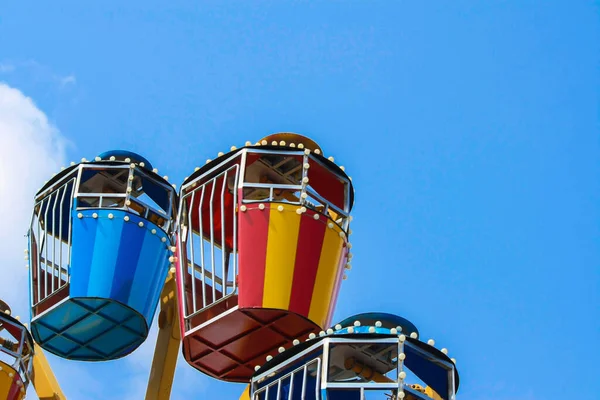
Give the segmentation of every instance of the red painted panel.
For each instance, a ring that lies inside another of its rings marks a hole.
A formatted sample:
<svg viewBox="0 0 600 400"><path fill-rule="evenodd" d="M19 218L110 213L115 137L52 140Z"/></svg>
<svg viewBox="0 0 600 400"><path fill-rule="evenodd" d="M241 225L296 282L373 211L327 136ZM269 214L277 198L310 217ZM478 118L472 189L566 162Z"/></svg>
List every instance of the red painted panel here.
<svg viewBox="0 0 600 400"><path fill-rule="evenodd" d="M339 291L341 287L342 282L345 271L345 266L347 262L347 254L348 250L345 246L338 266L338 271L335 283L332 294L331 301L329 307L328 314L325 326L331 326L331 320L333 316L337 302Z"/></svg>
<svg viewBox="0 0 600 400"><path fill-rule="evenodd" d="M186 361L195 368L209 375L225 381L238 382L247 382L254 372L254 366L263 364L267 355L275 355L279 347L292 348L294 339L304 340L309 333L319 331L319 327L307 319L287 311L259 309L245 309L235 311L209 325L204 327L189 335L183 337L183 351ZM224 335L219 335L220 330L224 331Z"/></svg>
<svg viewBox="0 0 600 400"><path fill-rule="evenodd" d="M21 379L17 377L19 375L15 375L15 377L11 386L8 392L8 395L7 400L16 400L20 399L24 397L22 392L20 391L21 387L21 385L16 384L16 381Z"/></svg>
<svg viewBox="0 0 600 400"><path fill-rule="evenodd" d="M245 212L238 212L239 222L238 236L239 250L238 266L239 304L240 308L251 307L260 307L262 304L264 288L269 222L270 212L264 211L257 209L249 209Z"/></svg>
<svg viewBox="0 0 600 400"><path fill-rule="evenodd" d="M316 192L324 198L329 201L342 210L344 209L344 200L345 194L344 187L344 183L339 180L332 170L330 170L313 160L311 160L309 171L308 169L309 184Z"/></svg>
<svg viewBox="0 0 600 400"><path fill-rule="evenodd" d="M290 301L289 310L307 317L309 313L312 296L320 259L321 252L326 228L326 224L322 221L313 219L314 212L309 212L301 218L296 255L293 280Z"/></svg>

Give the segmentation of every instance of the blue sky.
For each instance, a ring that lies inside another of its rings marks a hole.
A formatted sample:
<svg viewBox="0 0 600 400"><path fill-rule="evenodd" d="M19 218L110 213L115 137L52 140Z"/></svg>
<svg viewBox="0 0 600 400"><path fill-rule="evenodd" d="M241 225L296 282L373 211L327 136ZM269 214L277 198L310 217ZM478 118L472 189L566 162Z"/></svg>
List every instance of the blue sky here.
<svg viewBox="0 0 600 400"><path fill-rule="evenodd" d="M425 338L432 337L457 360L462 382L459 398L529 400L575 395L581 399L598 399L597 361L600 336L600 8L591 1L439 1L435 2L355 1L173 1L166 5L156 1L102 2L6 2L0 10L0 82L28 97L48 119L44 134L49 146L20 158L10 151L23 136L0 121L0 145L4 159L26 168L35 186L23 191L22 204L31 203L33 192L55 170L34 171L42 160L66 162L96 155L108 149L122 148L140 152L176 183L217 153L277 131L294 131L312 137L349 172L357 189L353 228L353 268L342 288L335 319L370 310L393 312L413 320ZM149 342L129 359L103 364L74 364L50 358L69 399L141 398L153 347ZM177 373L173 398L237 399L243 387L213 381L181 363ZM8 233L19 236L17 260L21 260L26 217L21 231ZM7 246L4 271L12 264L14 248ZM22 114L0 111L8 119ZM13 188L2 184L3 197Z"/></svg>

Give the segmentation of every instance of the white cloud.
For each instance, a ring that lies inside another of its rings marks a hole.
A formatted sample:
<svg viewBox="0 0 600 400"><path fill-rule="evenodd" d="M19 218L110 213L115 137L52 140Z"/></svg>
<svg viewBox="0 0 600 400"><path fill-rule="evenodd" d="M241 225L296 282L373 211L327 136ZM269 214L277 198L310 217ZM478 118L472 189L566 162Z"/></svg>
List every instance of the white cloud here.
<svg viewBox="0 0 600 400"><path fill-rule="evenodd" d="M4 228L0 232L0 294L12 307L15 313L19 313L28 319L28 291L26 263L23 251L27 245L26 234L28 227L35 193L48 178L64 164L66 142L56 127L49 122L47 116L34 103L31 99L18 90L0 82L0 219Z"/></svg>
<svg viewBox="0 0 600 400"><path fill-rule="evenodd" d="M0 62L0 73L7 73L12 72L15 70L15 66L13 64Z"/></svg>
<svg viewBox="0 0 600 400"><path fill-rule="evenodd" d="M75 84L76 82L76 78L73 74L60 78L60 83L62 88L63 87L70 84Z"/></svg>
<svg viewBox="0 0 600 400"><path fill-rule="evenodd" d="M77 84L76 83L76 77L74 74L64 75L57 73L49 66L44 65L34 60L19 61L7 60L0 60L0 74L15 73L24 73L30 81L32 77L36 81L50 83L53 85L58 85L60 89Z"/></svg>

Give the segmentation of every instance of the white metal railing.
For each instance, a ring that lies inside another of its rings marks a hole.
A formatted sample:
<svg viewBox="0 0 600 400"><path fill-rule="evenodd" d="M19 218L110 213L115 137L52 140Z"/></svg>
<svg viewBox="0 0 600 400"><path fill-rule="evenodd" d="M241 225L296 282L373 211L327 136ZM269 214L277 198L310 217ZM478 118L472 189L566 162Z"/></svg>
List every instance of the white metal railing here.
<svg viewBox="0 0 600 400"><path fill-rule="evenodd" d="M279 202L293 204L304 206L330 218L344 230L347 231L349 224L349 182L345 179L339 176L338 177L344 184L344 209L337 206L316 192L310 185L308 179L308 169L302 167L302 176L300 184L294 184L287 175L280 175L284 178L289 180L290 184L274 183L261 183L244 181L242 185L243 189L242 203ZM308 155L302 152L296 154L292 153L278 152L266 152L263 150L249 150L250 153L298 156L302 156L302 165L310 165L310 163L317 163L323 167L327 168L311 154ZM261 198L249 198L248 189L256 189L252 193L259 189L268 190L268 195L261 196ZM276 191L284 191L293 192L296 200L287 199L282 196L275 196ZM277 165L268 167L275 168Z"/></svg>
<svg viewBox="0 0 600 400"><path fill-rule="evenodd" d="M0 325L10 325L18 330L19 337L14 337L8 334L9 338L4 337L0 338L0 361L4 362L16 370L20 377L22 382L26 385L31 375L32 371L33 344L29 340L25 328L14 324L0 315ZM15 339L14 343L11 339Z"/></svg>
<svg viewBox="0 0 600 400"><path fill-rule="evenodd" d="M71 177L52 191L46 193L44 197L39 198L35 205L30 232L30 253L32 257L32 266L35 270L36 279L32 281L32 305L36 306L62 289L69 283L69 268L71 256L71 240L72 232L71 215L76 177Z"/></svg>
<svg viewBox="0 0 600 400"><path fill-rule="evenodd" d="M184 284L184 309L186 318L191 318L210 306L229 298L237 292L237 284L236 280L238 268L237 249L238 228L236 215L238 198L239 165L233 164L203 183L195 186L183 196L180 203L179 222L180 233L178 237L180 244L180 266ZM191 295L191 301L188 301L188 290ZM226 245L229 240L232 246Z"/></svg>
<svg viewBox="0 0 600 400"><path fill-rule="evenodd" d="M314 389L315 399L321 399L319 391L321 374L321 358L316 358L262 387L254 392L252 400L304 400L310 391ZM300 372L302 375L302 384L300 392L300 397L294 396L294 380ZM316 372L316 378L314 388L308 387L307 377L310 373L310 370ZM289 380L289 388L287 391L287 396L283 393L282 386Z"/></svg>
<svg viewBox="0 0 600 400"><path fill-rule="evenodd" d="M80 172L79 175L76 197L78 210L107 208L116 209L122 209L136 214L154 223L168 233L173 220L173 200L172 188L153 178L139 168L133 168L129 165L118 165L114 166L106 165L96 165L84 164L79 167ZM113 176L103 176L104 180L108 181L112 180L118 186L122 186L122 193L102 193L86 192L82 191L82 184L81 179L83 171L118 171L128 176L124 183L117 180L120 174ZM148 198L144 199L145 191L136 192L133 187L133 182L138 179L146 179L169 194L169 201L164 210L158 208L152 205ZM86 201L89 205L83 205Z"/></svg>

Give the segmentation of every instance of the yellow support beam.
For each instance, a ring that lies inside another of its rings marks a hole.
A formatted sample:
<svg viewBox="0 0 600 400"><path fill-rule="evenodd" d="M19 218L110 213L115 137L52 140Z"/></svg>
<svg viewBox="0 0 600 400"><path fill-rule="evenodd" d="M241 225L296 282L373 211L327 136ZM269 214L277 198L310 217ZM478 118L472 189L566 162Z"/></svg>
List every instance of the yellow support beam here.
<svg viewBox="0 0 600 400"><path fill-rule="evenodd" d="M248 385L240 397L240 399L238 400L250 400L250 385Z"/></svg>
<svg viewBox="0 0 600 400"><path fill-rule="evenodd" d="M161 308L158 321L159 327L159 331L146 394L145 400L169 400L171 392L180 345L181 337L178 314L177 298L176 293L177 289L174 277L174 272L170 271L161 294L160 304Z"/></svg>
<svg viewBox="0 0 600 400"><path fill-rule="evenodd" d="M41 347L36 342L34 345L33 370L31 383L33 384L35 391L40 400L66 400L66 397L62 391L56 378L51 368Z"/></svg>

